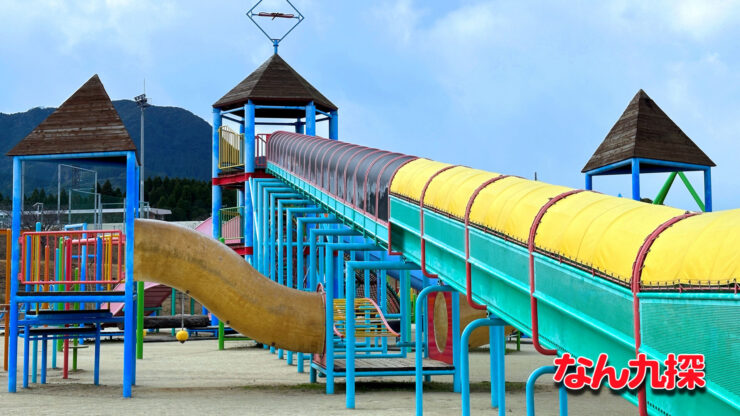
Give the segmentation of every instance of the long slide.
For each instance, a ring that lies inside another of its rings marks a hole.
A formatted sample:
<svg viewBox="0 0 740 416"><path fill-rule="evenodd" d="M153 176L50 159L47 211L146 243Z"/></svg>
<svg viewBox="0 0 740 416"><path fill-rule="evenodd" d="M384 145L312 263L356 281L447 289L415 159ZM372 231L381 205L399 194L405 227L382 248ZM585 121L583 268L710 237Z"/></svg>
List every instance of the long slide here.
<svg viewBox="0 0 740 416"><path fill-rule="evenodd" d="M342 220L389 250L419 265L425 273L435 276L518 329L532 335L539 351L553 355L569 354L596 362L601 354L608 354L608 365L625 369L638 351L661 363L674 354L702 354L706 386L668 391L653 387L619 390L625 398L639 406L641 415L740 414L740 315L739 274L740 210L696 213L500 174L295 133L275 132L268 141L267 172L296 188Z"/></svg>

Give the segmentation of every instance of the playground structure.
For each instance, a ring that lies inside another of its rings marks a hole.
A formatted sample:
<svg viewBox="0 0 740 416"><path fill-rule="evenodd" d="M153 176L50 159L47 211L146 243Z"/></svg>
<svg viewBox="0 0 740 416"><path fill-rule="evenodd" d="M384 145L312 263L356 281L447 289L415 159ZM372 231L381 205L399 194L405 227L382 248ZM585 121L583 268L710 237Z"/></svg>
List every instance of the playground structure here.
<svg viewBox="0 0 740 416"><path fill-rule="evenodd" d="M336 379L345 379L346 408L355 408L357 377L415 377L417 415L423 413L424 382L439 375L452 375L454 392L460 393L462 414L469 414L469 349L489 343L491 370L491 406L505 414L504 343L508 325L529 336L537 352L554 356L566 354L593 359L606 352L611 365L623 369L638 351L661 362L674 351L705 354L707 386L699 391L662 392L643 385L619 394L637 406L640 414L732 414L740 411L740 392L734 370L740 363L733 347L740 329L740 302L734 241L740 232L739 210L711 213L710 160L664 160L638 152L642 123L616 143L629 149L616 161L608 160L611 133L585 169L587 189L596 174L632 173L634 201L342 142L338 140L338 108L276 54L213 105L212 168L212 239L180 226L136 218L138 207L138 167L134 147L96 75L9 153L14 161L12 256L7 314L9 391L16 391L17 339L23 336L23 388L37 380L37 343L41 344L40 383L45 383L47 344L62 341L67 356L78 338L94 338L97 353L93 381L97 385L100 332L103 325L124 323L123 397L131 397L136 374L136 344L143 353L145 290L163 285L191 295L211 311L222 346L226 325L262 344L315 382L324 378L326 394L334 394ZM127 169L125 230L20 231L21 165L24 161L109 158ZM669 169L705 171L704 214L640 202L639 173ZM678 134L659 108L641 90L618 123L629 124L648 110L667 136ZM553 370L550 366L534 370L527 386L528 413L534 414L534 379ZM257 126L288 126L295 131L257 134ZM224 191L237 192L237 207L221 206ZM327 121L329 138L316 137L316 123ZM560 413L567 414L567 396L561 388ZM386 288L398 286L398 308Z"/></svg>
<svg viewBox="0 0 740 416"><path fill-rule="evenodd" d="M13 157L12 244L11 271L7 282L9 289L8 326L8 390L15 393L17 381L18 336L24 338L22 385L27 388L32 367L32 382L37 378L37 343L41 343L41 383L45 382L46 362L48 343L63 340L65 362L70 348L69 341L87 337L95 339L95 356L94 383L98 384L98 367L100 332L103 325L124 321L123 396L130 397L135 378L135 323L136 307L133 284L133 226L138 204L138 165L134 145L99 78L96 74L7 154ZM41 231L21 232L22 163L57 160L64 162L80 160L103 160L126 170L126 212L123 231L87 230L68 224L63 231ZM113 317L109 310L99 308L102 303L120 302L125 305L123 317ZM33 364L29 364L31 343L33 347ZM123 290L114 289L118 284L124 284Z"/></svg>

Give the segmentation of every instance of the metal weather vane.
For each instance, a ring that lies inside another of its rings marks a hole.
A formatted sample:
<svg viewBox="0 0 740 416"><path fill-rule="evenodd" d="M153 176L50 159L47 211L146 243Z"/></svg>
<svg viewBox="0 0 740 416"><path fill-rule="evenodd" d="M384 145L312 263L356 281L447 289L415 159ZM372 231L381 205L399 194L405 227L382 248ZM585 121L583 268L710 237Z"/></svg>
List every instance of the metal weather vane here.
<svg viewBox="0 0 740 416"><path fill-rule="evenodd" d="M254 12L255 8L264 0L260 0L246 13L249 18L272 43L274 48L274 53L277 55L279 43L303 21L304 17L296 7L292 4L290 0L286 0L289 6L294 10L295 14L291 13L273 12ZM295 23L280 37L274 37L270 35L266 31L255 18L272 18L269 20L273 21L278 18L283 19L295 19Z"/></svg>

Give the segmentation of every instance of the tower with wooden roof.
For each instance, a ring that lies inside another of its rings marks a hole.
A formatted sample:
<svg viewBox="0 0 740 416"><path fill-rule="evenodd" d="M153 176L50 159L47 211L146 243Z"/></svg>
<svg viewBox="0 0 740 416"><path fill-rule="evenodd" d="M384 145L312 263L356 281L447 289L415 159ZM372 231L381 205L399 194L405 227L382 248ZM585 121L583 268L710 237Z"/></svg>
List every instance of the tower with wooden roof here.
<svg viewBox="0 0 740 416"><path fill-rule="evenodd" d="M640 173L671 173L653 203L662 204L676 176L680 177L696 201L700 209L708 212L712 210L711 187L711 169L715 164L660 108L643 90L639 90L582 170L585 175L586 189L591 190L594 176L628 174L632 176L632 199L641 200L640 185ZM700 171L704 173L704 199L703 202L683 172Z"/></svg>
<svg viewBox="0 0 740 416"><path fill-rule="evenodd" d="M338 108L294 69L279 54L273 54L270 58L213 104L212 201L213 237L224 241L249 260L252 254L252 222L253 210L248 182L251 177L264 174L267 135L256 135L256 126L289 127L296 132L315 136L317 122L329 122L329 138L336 140L338 136ZM237 207L222 207L222 189L237 189ZM238 125L238 132L228 125ZM224 229L228 229L228 235L224 235Z"/></svg>
<svg viewBox="0 0 740 416"><path fill-rule="evenodd" d="M126 170L125 233L125 291L96 288L103 285L89 285L81 291L58 290L53 292L40 292L36 289L29 291L29 285L19 291L19 279L10 279L9 333L10 341L9 345L8 392L16 392L19 325L24 326L28 332L32 325L27 310L23 320L19 320L19 304L35 305L38 317L38 305L43 302L61 302L82 305L93 303L121 302L125 304L124 313L125 334L124 339L123 396L130 398L135 377L135 315L133 266L134 248L134 221L138 205L138 183L139 166L136 155L136 148L98 76L94 75L59 107L7 153L13 159L12 246L11 277L19 275L22 248L20 244L22 188L23 181L22 166L23 162L46 161L102 161L123 166ZM94 311L90 311L88 315L70 323L98 325L105 322L102 317L91 317ZM27 388L27 377L23 377L23 385ZM23 362L26 368L28 352Z"/></svg>

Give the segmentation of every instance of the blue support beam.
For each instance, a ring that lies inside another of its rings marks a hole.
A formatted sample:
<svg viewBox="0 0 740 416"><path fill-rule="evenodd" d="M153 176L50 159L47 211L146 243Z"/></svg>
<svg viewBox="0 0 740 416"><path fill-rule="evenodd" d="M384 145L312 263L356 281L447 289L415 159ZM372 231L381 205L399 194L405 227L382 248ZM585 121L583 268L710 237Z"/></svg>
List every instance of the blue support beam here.
<svg viewBox="0 0 740 416"><path fill-rule="evenodd" d="M18 276L19 271L20 251L20 246L19 242L20 236L22 189L22 160L17 156L13 158L13 186L11 228L12 253L11 268L11 276ZM15 296L18 290L18 279L11 278L6 280L6 285L9 280L11 287L11 297L9 301L9 330L9 341L8 354L8 392L15 393L17 389L17 359L18 351L17 347L18 329L18 303Z"/></svg>
<svg viewBox="0 0 740 416"><path fill-rule="evenodd" d="M633 158L631 164L632 191L632 199L640 202L640 160L636 158Z"/></svg>
<svg viewBox="0 0 740 416"><path fill-rule="evenodd" d="M305 119L306 117L306 135L315 136L316 134L316 110L315 105L312 100L305 108L306 114Z"/></svg>
<svg viewBox="0 0 740 416"><path fill-rule="evenodd" d="M256 135L255 124L255 105L250 99L244 107L244 159L245 173L255 173L255 139ZM254 226L253 219L253 207L251 201L250 189L247 185L244 189L245 194L244 199L244 247L253 247L253 230ZM252 254L247 254L245 257L250 264L252 264Z"/></svg>
<svg viewBox="0 0 740 416"><path fill-rule="evenodd" d="M480 327L486 326L490 327L489 332L489 346L491 365L491 407L498 407L499 416L506 416L505 401L505 382L504 359L505 352L504 337L504 328L506 324L503 320L495 317L488 317L475 320L468 325L463 332L461 341L460 360L460 366L462 390L461 394L462 412L462 416L470 416L470 408L469 369L469 339L473 331Z"/></svg>
<svg viewBox="0 0 740 416"><path fill-rule="evenodd" d="M134 294L135 290L134 283L134 213L139 203L138 199L139 191L135 172L137 163L135 152L127 152L127 163L126 176L127 180L126 189L127 195L126 200L125 233L125 304L124 317L125 321L124 336L124 352L123 397L132 397L132 387L135 383L136 339L136 309L134 303Z"/></svg>
<svg viewBox="0 0 740 416"><path fill-rule="evenodd" d="M338 121L339 123L338 116L338 110L334 110L330 112L329 127L329 138L332 140L338 140L338 128L339 130Z"/></svg>
<svg viewBox="0 0 740 416"><path fill-rule="evenodd" d="M212 150L212 178L217 178L219 175L219 130L222 122L221 111L214 107L213 112ZM213 238L218 240L221 236L221 233L219 217L219 212L222 207L222 191L221 186L213 185L212 188L212 234Z"/></svg>
<svg viewBox="0 0 740 416"><path fill-rule="evenodd" d="M295 128L295 132L300 134L304 134L304 129L305 123L302 122L300 118L294 123Z"/></svg>
<svg viewBox="0 0 740 416"><path fill-rule="evenodd" d="M535 416L535 405L534 401L535 387L535 382L541 375L548 374L553 374L557 371L555 366L545 366L537 369L531 374L526 383L526 406L527 416ZM567 416L568 412L567 397L567 389L562 383L559 387L559 412L560 416Z"/></svg>
<svg viewBox="0 0 740 416"><path fill-rule="evenodd" d="M325 353L326 365L325 375L326 377L326 394L334 394L334 362L335 358L334 345L334 334L333 330L334 326L334 313L333 302L335 298L336 286L334 264L334 253L347 250L359 251L370 250L383 250L373 244L359 243L331 243L326 245L325 258L324 256L326 281L324 286L326 299L325 303L326 349Z"/></svg>
<svg viewBox="0 0 740 416"><path fill-rule="evenodd" d="M705 212L713 212L712 201L712 197L711 174L711 168L707 166L704 170L704 196Z"/></svg>
<svg viewBox="0 0 740 416"><path fill-rule="evenodd" d="M392 270L414 270L420 268L414 264L401 262L383 261L349 261L345 263L346 270L345 275L345 282L346 288L345 292L346 310L345 322L346 342L345 376L346 382L346 407L351 409L355 408L355 346L356 340L354 336L349 334L355 334L355 312L353 307L355 298L355 281L354 277L357 270L363 270L370 269L377 270L381 269Z"/></svg>
<svg viewBox="0 0 740 416"><path fill-rule="evenodd" d="M425 288L418 294L415 306L415 401L416 416L423 416L423 386L424 378L423 363L424 353L427 347L424 341L424 318L427 307L427 299L429 294L439 292L447 292L455 294L457 293L453 287L444 285L446 286L430 286ZM457 319L459 322L459 317L453 316L452 318L453 322ZM453 356L458 352L453 350Z"/></svg>

